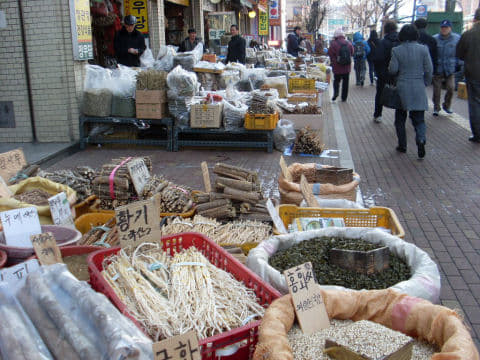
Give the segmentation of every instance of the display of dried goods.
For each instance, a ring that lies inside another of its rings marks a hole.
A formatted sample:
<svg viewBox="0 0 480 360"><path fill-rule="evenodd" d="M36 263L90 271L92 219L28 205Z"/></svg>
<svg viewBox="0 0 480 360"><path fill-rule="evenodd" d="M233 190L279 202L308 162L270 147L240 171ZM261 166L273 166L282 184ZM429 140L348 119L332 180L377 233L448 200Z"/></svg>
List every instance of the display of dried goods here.
<svg viewBox="0 0 480 360"><path fill-rule="evenodd" d="M295 114L322 114L322 111L317 105L309 104L305 106L298 106L300 105L295 106L294 110L286 109L284 110L288 113Z"/></svg>
<svg viewBox="0 0 480 360"><path fill-rule="evenodd" d="M228 273L213 265L194 247L182 251L171 256L162 250L161 245L157 244L144 243L134 251L125 248L104 263L102 274L125 305L132 316L136 318L148 334L154 341L185 333L191 330L195 331L200 340L240 326L245 319L263 315L265 309L257 303L255 293Z"/></svg>
<svg viewBox="0 0 480 360"><path fill-rule="evenodd" d="M14 198L24 203L40 206L44 206L49 204L48 199L53 196L53 195L43 190L39 189L31 189L33 190L28 190L22 193L14 195Z"/></svg>
<svg viewBox="0 0 480 360"><path fill-rule="evenodd" d="M79 245L88 245L103 246L108 247L116 245L119 243L118 234L115 223L115 218L113 218L101 226L94 227L82 236L78 244Z"/></svg>
<svg viewBox="0 0 480 360"><path fill-rule="evenodd" d="M269 95L268 93L254 92L251 99L249 103L248 113L253 114L274 114L275 112L275 107L271 105L268 101L268 97Z"/></svg>
<svg viewBox="0 0 480 360"><path fill-rule="evenodd" d="M317 155L321 154L325 147L320 137L319 133L308 126L306 126L299 131L296 138L293 149L293 153L302 154L300 153Z"/></svg>
<svg viewBox="0 0 480 360"><path fill-rule="evenodd" d="M166 81L168 72L159 70L151 69L146 69L148 70L143 70L138 73L137 77L136 90L166 90Z"/></svg>
<svg viewBox="0 0 480 360"><path fill-rule="evenodd" d="M25 179L29 177L37 176L37 174L39 170L39 165L25 165L16 175L9 179L3 179L6 181L8 180L8 185L12 185L16 184Z"/></svg>
<svg viewBox="0 0 480 360"><path fill-rule="evenodd" d="M40 171L38 175L54 182L66 185L76 191L78 200L81 201L93 194L92 187L91 183L94 177L95 172L92 168L85 166L75 168L74 170L58 170L50 172L44 171Z"/></svg>
<svg viewBox="0 0 480 360"><path fill-rule="evenodd" d="M381 247L381 245L374 245L363 240L355 239L328 238L324 237L303 241L288 249L282 250L273 255L269 260L269 264L281 272L298 265L310 261L313 267L316 278L319 284L324 285L337 285L353 289L383 289L394 285L411 277L411 273L410 269L404 260L390 253L389 260L390 267L381 272L372 274L362 274L333 265L329 263L329 253L332 248L364 251L376 249Z"/></svg>
<svg viewBox="0 0 480 360"><path fill-rule="evenodd" d="M63 258L63 262L67 265L68 270L80 281L89 281L90 278L88 270L87 258L89 254L83 254L79 255L74 255Z"/></svg>

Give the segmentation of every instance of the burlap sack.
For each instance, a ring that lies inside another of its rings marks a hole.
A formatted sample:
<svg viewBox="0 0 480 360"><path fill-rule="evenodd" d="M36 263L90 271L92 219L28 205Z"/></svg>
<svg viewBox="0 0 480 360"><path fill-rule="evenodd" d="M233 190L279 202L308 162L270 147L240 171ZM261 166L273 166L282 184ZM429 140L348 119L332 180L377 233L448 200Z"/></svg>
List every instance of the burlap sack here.
<svg viewBox="0 0 480 360"><path fill-rule="evenodd" d="M330 319L350 319L354 321L365 320L373 321L416 338L436 345L440 348L440 352L433 355L431 360L480 360L479 354L468 331L459 315L454 311L445 307L433 304L428 301L406 295L400 294L392 290L378 290L353 292L333 290L321 290ZM274 301L266 311L259 329L259 336L253 360L293 360L293 353L288 341L287 335L293 324L295 317L294 309L290 295L286 295Z"/></svg>

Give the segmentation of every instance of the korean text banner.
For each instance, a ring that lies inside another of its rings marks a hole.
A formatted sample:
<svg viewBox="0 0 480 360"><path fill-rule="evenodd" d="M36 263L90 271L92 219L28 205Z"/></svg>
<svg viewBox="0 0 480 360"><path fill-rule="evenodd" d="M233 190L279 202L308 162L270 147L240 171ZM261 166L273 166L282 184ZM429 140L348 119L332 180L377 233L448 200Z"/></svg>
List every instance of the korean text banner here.
<svg viewBox="0 0 480 360"><path fill-rule="evenodd" d="M70 0L69 2L73 50L74 60L84 60L93 59L93 47L91 25L89 0Z"/></svg>
<svg viewBox="0 0 480 360"><path fill-rule="evenodd" d="M124 0L124 15L134 15L137 19L136 29L144 34L148 34L148 19L147 0Z"/></svg>

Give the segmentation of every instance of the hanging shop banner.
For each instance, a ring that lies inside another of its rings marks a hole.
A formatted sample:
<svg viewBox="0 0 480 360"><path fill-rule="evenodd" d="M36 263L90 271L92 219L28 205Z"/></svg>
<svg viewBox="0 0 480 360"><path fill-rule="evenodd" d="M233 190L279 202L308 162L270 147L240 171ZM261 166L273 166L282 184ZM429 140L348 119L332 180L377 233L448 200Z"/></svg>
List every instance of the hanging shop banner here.
<svg viewBox="0 0 480 360"><path fill-rule="evenodd" d="M272 0L271 2L270 0L269 11L269 18L270 26L281 26L280 7L280 5L279 0Z"/></svg>
<svg viewBox="0 0 480 360"><path fill-rule="evenodd" d="M93 59L93 47L91 25L89 0L69 0L71 26L73 50L74 60L84 60Z"/></svg>
<svg viewBox="0 0 480 360"><path fill-rule="evenodd" d="M268 13L264 12L259 12L259 32L258 32L260 36L268 36L269 32L269 24Z"/></svg>
<svg viewBox="0 0 480 360"><path fill-rule="evenodd" d="M124 0L124 14L129 15L134 15L137 19L136 29L143 34L148 34L148 17L147 4L147 0Z"/></svg>

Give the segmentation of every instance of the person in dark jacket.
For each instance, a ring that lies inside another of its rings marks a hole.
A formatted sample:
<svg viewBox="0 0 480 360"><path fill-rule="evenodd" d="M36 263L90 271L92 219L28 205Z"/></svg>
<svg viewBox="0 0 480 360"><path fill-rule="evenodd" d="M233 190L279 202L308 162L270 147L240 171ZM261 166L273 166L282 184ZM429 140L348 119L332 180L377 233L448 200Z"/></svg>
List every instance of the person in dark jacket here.
<svg viewBox="0 0 480 360"><path fill-rule="evenodd" d="M474 15L474 23L473 27L462 35L456 49L456 54L458 58L464 61L465 65L465 73L467 85L469 112L469 116L472 135L469 140L475 143L480 143L480 8L478 8Z"/></svg>
<svg viewBox="0 0 480 360"><path fill-rule="evenodd" d="M237 25L232 25L230 29L232 36L231 40L228 44L228 50L227 55L226 62L237 62L242 64L246 64L246 40L239 35L239 30Z"/></svg>
<svg viewBox="0 0 480 360"><path fill-rule="evenodd" d="M435 70L438 56L437 43L433 36L429 35L426 31L427 24L427 20L424 18L418 18L414 23L417 28L419 32L419 38L418 43L428 46L430 56L432 61L434 72L435 74Z"/></svg>
<svg viewBox="0 0 480 360"><path fill-rule="evenodd" d="M136 17L128 14L124 19L124 25L120 31L115 34L114 41L114 45L115 55L118 63L130 67L140 67L140 57L146 49L146 46L144 37L139 31L134 28L137 21Z"/></svg>
<svg viewBox="0 0 480 360"><path fill-rule="evenodd" d="M377 31L375 30L371 30L369 38L367 42L370 47L370 52L367 56L367 60L369 69L369 73L370 85L374 85L375 72L373 60L374 56L374 53L379 41Z"/></svg>
<svg viewBox="0 0 480 360"><path fill-rule="evenodd" d="M380 100L381 98L381 94L386 84L392 82L392 77L389 75L388 68L390 61L392 48L399 45L397 26L396 22L392 20L387 20L384 25L384 31L385 35L383 39L379 41L377 48L375 50L373 59L375 70L377 77L376 91L375 100L374 121L379 124L382 120L382 116L383 106Z"/></svg>
<svg viewBox="0 0 480 360"><path fill-rule="evenodd" d="M315 55L320 56L325 55L324 48L325 48L324 44L324 40L322 35L320 35L318 39L315 41L315 45L314 52L315 50Z"/></svg>
<svg viewBox="0 0 480 360"><path fill-rule="evenodd" d="M367 42L364 40L363 36L360 32L356 32L353 37L354 56L354 66L356 77L356 86L364 86L365 77L366 71L366 61L367 57L370 52L370 47Z"/></svg>
<svg viewBox="0 0 480 360"><path fill-rule="evenodd" d="M341 98L344 103L348 98L349 77L351 70L351 58L354 52L354 49L351 43L346 39L342 29L337 29L334 33L334 39L331 43L328 52L331 61L332 69L334 76L334 84L333 82L334 94L331 101L336 101L339 94L340 82L342 82L342 91ZM347 50L347 54L343 54L343 50Z"/></svg>
<svg viewBox="0 0 480 360"><path fill-rule="evenodd" d="M183 40L179 47L178 53L179 52L186 52L194 50L197 45L201 43L201 39L197 37L196 30L192 28L188 30L188 37Z"/></svg>
<svg viewBox="0 0 480 360"><path fill-rule="evenodd" d="M298 57L298 53L301 51L306 51L300 45L301 41L303 40L300 35L301 33L301 27L297 25L294 29L293 33L289 34L287 38L287 53L295 57Z"/></svg>

